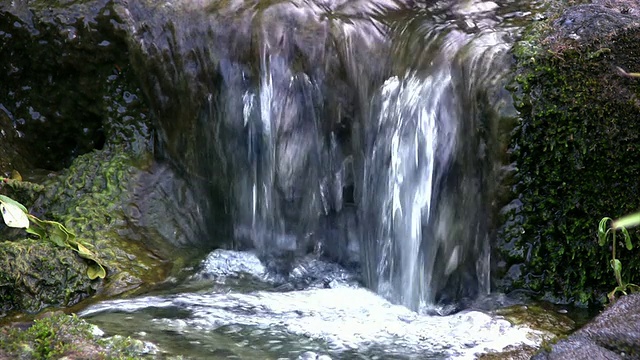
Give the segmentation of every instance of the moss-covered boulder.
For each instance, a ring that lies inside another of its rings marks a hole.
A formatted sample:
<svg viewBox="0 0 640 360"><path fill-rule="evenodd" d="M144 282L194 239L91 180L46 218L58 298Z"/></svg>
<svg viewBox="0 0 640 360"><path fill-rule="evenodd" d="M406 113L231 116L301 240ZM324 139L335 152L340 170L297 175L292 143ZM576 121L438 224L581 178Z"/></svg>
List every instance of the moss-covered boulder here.
<svg viewBox="0 0 640 360"><path fill-rule="evenodd" d="M129 156L125 153L102 150L79 156L69 168L45 181L34 203L25 203L31 212L42 219L58 221L76 235L76 239L89 247L108 271L106 278L89 281L87 274L88 262L69 248L60 248L47 239L25 239L27 234L22 230L0 229L0 236L14 240L0 243L0 254L4 254L0 271L0 301L3 312L12 310L34 312L48 306L67 306L72 305L92 294L114 295L137 289L143 285L149 286L162 280L173 270L179 268L207 243L198 241L200 219L190 212L195 203L186 186L165 167L155 163L150 156L145 158ZM20 192L6 186L1 191L12 195Z"/></svg>
<svg viewBox="0 0 640 360"><path fill-rule="evenodd" d="M0 243L0 313L18 309L37 311L51 304L58 304L64 306L72 305L94 293L97 285L86 276L87 264L73 252L56 246L52 243L38 240L26 239L21 241L8 241Z"/></svg>
<svg viewBox="0 0 640 360"><path fill-rule="evenodd" d="M617 68L630 72L640 71L640 20L637 16L637 2L608 1L601 4L585 4L571 7L529 27L514 49L517 65L515 92L516 104L521 114L521 122L513 134L512 155L517 167L515 191L519 196L505 212L507 225L502 235L504 289L526 288L549 300L584 304L603 301L605 293L613 289L615 281L609 262L611 255L610 247L599 247L596 235L599 221L603 216L617 217L636 211L640 206L640 104L640 80L623 75ZM633 282L640 282L640 258L638 250L617 252L623 264L623 278ZM637 234L633 234L633 242L640 247Z"/></svg>
<svg viewBox="0 0 640 360"><path fill-rule="evenodd" d="M157 348L152 344L143 342L139 340L117 336L111 337L102 337L102 332L94 326L79 318L59 313L51 313L46 316L31 322L15 323L0 328L0 359L123 359L149 359L156 358Z"/></svg>

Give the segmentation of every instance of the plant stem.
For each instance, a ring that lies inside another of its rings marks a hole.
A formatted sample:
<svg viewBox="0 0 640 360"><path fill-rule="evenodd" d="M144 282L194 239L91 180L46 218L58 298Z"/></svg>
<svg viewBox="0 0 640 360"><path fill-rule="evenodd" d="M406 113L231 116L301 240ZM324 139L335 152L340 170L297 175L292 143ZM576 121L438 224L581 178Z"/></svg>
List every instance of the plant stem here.
<svg viewBox="0 0 640 360"><path fill-rule="evenodd" d="M611 228L613 229L612 232L613 245L612 252L612 258L615 262L616 256L616 230L615 228Z"/></svg>

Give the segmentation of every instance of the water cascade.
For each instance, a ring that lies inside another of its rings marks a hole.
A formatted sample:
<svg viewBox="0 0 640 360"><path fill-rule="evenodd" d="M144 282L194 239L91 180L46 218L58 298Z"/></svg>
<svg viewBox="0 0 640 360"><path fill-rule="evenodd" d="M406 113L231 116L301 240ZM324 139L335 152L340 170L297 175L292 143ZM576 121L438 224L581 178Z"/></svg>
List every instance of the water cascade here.
<svg viewBox="0 0 640 360"><path fill-rule="evenodd" d="M535 4L523 1L492 2L488 1L300 0L273 1L257 0L176 0L164 2L131 1L116 8L129 35L132 60L158 124L158 155L189 185L184 194L199 199L186 211L196 219L199 239L217 248L196 268L183 270L183 280L167 279L166 284L141 297L111 300L92 305L80 314L107 331L155 340L170 354L209 359L323 358L474 359L477 354L520 345L538 347L543 338L541 332L513 325L498 316L475 310L455 311L467 300L489 293L494 213L499 207L507 144L515 115L506 86L510 47L523 23L535 12Z"/></svg>
<svg viewBox="0 0 640 360"><path fill-rule="evenodd" d="M450 300L490 293L490 229L492 208L491 200L495 193L500 158L496 135L499 117L485 110L494 108L486 94L495 91L504 73L498 65L503 63L507 47L502 34L493 31L468 34L456 29L446 31L430 29L426 33L427 42L423 50L409 49L421 54L420 62L428 61L428 66L411 67L401 75L389 77L370 102L371 108L366 135L361 205L365 270L366 280L381 294L411 308L424 310L442 298Z"/></svg>
<svg viewBox="0 0 640 360"><path fill-rule="evenodd" d="M448 303L490 292L491 224L505 143L501 140L506 118L512 115L504 77L509 65L507 53L517 28L507 20L516 16L508 7L491 2L465 2L458 4L384 1L245 1L205 2L184 0L158 5L131 3L124 12L134 35L131 46L147 94L161 126L159 137L162 152L202 195L198 210L207 214L209 232L205 234L220 246L258 250L267 266L284 273L292 270L293 261L281 261L312 253L350 267L360 267L365 284L393 302L424 311L440 301ZM162 19L159 24L149 25L145 19Z"/></svg>

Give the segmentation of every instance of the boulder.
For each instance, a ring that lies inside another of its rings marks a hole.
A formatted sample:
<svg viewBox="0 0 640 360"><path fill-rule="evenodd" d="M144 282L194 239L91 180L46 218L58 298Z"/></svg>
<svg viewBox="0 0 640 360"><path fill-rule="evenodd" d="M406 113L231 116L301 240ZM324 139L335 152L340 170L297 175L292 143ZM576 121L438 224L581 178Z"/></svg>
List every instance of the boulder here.
<svg viewBox="0 0 640 360"><path fill-rule="evenodd" d="M640 294L631 294L620 298L589 323L565 339L561 340L534 356L531 360L590 359L594 360L631 359L640 359L640 314L638 310L640 306Z"/></svg>

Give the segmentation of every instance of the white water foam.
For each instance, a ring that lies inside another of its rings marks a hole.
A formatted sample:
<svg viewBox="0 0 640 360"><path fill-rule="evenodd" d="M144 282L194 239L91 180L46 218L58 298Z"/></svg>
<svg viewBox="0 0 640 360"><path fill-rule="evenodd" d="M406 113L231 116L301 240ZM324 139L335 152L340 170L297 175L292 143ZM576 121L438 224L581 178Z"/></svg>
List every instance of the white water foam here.
<svg viewBox="0 0 640 360"><path fill-rule="evenodd" d="M177 334L204 333L231 325L254 327L276 334L281 339L283 334L292 338L296 336L327 343L331 356L339 358L342 352L376 354L413 358L426 354L437 354L437 358L464 359L474 359L479 354L503 350L508 346L526 345L536 347L540 345L544 334L526 327L513 325L503 318L477 311L464 311L450 316L435 316L421 315L403 306L393 304L368 290L345 283L333 282L334 288L314 289L286 292L256 291L248 293L224 292L187 293L164 296L151 296L129 299L106 301L90 307L80 314L89 317L108 312L134 313L150 309L166 309L162 316L156 316L153 321L155 326ZM236 271L252 273L256 270L261 273L260 266L242 266ZM173 317L169 315L173 310L190 315ZM236 263L238 252L228 252L232 255L231 263ZM218 263L222 255L218 254L216 258L205 263ZM224 276L231 275L232 269L223 269ZM244 259L254 257L249 253L241 253ZM219 264L208 270L215 271Z"/></svg>

